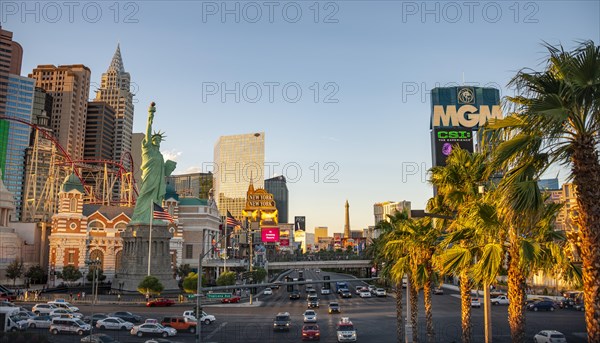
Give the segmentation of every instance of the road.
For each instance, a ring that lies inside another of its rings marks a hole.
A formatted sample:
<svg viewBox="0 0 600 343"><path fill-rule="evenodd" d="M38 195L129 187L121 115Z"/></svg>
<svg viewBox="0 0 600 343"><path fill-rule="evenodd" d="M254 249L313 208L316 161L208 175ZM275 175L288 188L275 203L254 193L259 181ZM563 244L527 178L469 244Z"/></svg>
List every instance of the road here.
<svg viewBox="0 0 600 343"><path fill-rule="evenodd" d="M301 337L302 315L307 308L304 286L300 286L302 296L300 300L289 300L287 290L283 287L267 296L260 294L252 306L246 303L236 304L204 304L205 311L216 316L217 321L207 327L203 325L202 342L299 342ZM336 324L342 316L350 318L357 329L358 341L363 342L396 343L396 315L395 300L393 296L361 299L354 292L354 287L365 284L359 281L354 281L349 283L354 296L350 299L341 299L337 294L320 295L320 286L316 286L320 301L320 308L316 310L321 331L321 342L336 342ZM543 329L554 329L566 334L568 342L585 342L585 326L583 313L570 310L558 310L554 312L526 312L527 336L532 338L534 334ZM436 333L436 342L460 342L460 301L458 293L446 290L445 295L437 295L433 297L434 321ZM126 306L110 304L95 305L93 311L106 313L118 310L128 310L144 317L161 319L164 315L181 315L183 311L192 308L192 304L178 304L172 307L148 308L141 305ZM493 336L495 343L510 343L510 334L507 317L507 306L492 306ZM273 317L279 312L289 312L292 319L292 326L289 332L272 332ZM472 308L473 342L483 342L483 309ZM349 278L348 275L307 270L304 274L305 279L322 280L324 275L329 275L332 280ZM128 332L108 331L103 332L113 336L121 342L145 342L146 338L132 337ZM422 302L419 306L419 331L421 339L425 341L425 321ZM332 300L339 301L342 310L342 314L327 314L327 304ZM195 342L194 335L187 333L180 333L175 337L170 339L174 342ZM52 342L78 342L80 337L65 335L51 337ZM90 305L78 305L85 315L91 314L92 310ZM39 330L40 334L47 335L47 330ZM297 278L298 272L294 271L290 275ZM335 284L332 282L332 293L335 293ZM404 296L404 310L406 309Z"/></svg>

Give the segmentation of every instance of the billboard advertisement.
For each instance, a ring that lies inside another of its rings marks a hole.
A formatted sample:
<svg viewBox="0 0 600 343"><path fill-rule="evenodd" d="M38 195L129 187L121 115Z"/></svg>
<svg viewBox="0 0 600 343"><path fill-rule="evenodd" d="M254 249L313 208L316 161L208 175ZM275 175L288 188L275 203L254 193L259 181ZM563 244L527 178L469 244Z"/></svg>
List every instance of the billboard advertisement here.
<svg viewBox="0 0 600 343"><path fill-rule="evenodd" d="M267 243L275 243L280 241L280 235L279 228L277 227L262 227L261 230L261 236L262 242Z"/></svg>
<svg viewBox="0 0 600 343"><path fill-rule="evenodd" d="M305 231L305 216L296 216L295 219L295 231Z"/></svg>
<svg viewBox="0 0 600 343"><path fill-rule="evenodd" d="M280 238L279 243L280 241L280 246L289 246L290 244L290 229L288 228L284 228L280 229Z"/></svg>
<svg viewBox="0 0 600 343"><path fill-rule="evenodd" d="M472 153L474 149L473 142L473 138L474 132L466 128L435 128L432 132L433 138L434 156L434 166L445 166L447 158L455 147L457 146Z"/></svg>

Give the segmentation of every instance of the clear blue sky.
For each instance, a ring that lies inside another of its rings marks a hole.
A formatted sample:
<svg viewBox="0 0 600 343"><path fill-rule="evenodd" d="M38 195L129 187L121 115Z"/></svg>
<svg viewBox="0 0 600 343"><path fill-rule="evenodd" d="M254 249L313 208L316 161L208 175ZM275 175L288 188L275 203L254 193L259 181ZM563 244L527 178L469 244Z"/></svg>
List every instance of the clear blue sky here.
<svg viewBox="0 0 600 343"><path fill-rule="evenodd" d="M542 41L572 47L577 40L600 40L600 7L598 1L465 2L355 1L318 2L318 12L314 1L267 2L209 1L123 1L70 2L1 1L1 23L24 48L23 76L40 64L84 64L91 68L93 85L99 85L101 73L105 71L119 42L125 67L131 75L136 96L134 132L143 132L149 102L157 101L156 127L168 133L162 152L178 160L177 174L199 169L213 160L213 146L219 136L264 131L266 135L266 161L275 166L273 174L288 176L290 196L290 217L306 215L307 227L328 226L330 234L343 229L345 199L350 203L351 229L361 229L373 224L373 203L383 201L411 200L414 208L423 208L432 191L424 174L431 165L429 129L430 106L428 94L432 87L463 84L498 86L503 96L511 92L504 87L516 71L524 67L540 68L546 56ZM234 89L239 82L239 102L220 88ZM273 98L269 99L269 84L275 84ZM287 85L287 97L282 95L283 86ZM295 100L298 87L303 94ZM262 93L258 98L257 85Z"/></svg>

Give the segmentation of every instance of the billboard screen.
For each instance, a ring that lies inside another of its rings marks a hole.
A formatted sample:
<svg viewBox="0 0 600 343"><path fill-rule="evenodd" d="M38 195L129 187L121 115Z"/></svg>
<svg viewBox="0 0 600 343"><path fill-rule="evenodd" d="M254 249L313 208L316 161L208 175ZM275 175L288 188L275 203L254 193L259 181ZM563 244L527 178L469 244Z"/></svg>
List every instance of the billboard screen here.
<svg viewBox="0 0 600 343"><path fill-rule="evenodd" d="M269 243L274 243L279 242L280 238L280 234L279 229L278 227L264 227L262 228L261 229L261 234L262 242Z"/></svg>
<svg viewBox="0 0 600 343"><path fill-rule="evenodd" d="M305 231L305 216L296 216L295 219L295 231Z"/></svg>
<svg viewBox="0 0 600 343"><path fill-rule="evenodd" d="M433 137L434 155L434 166L445 166L447 158L455 147L457 146L472 153L474 149L473 144L473 136L474 132L470 129L464 128L435 128L432 132Z"/></svg>
<svg viewBox="0 0 600 343"><path fill-rule="evenodd" d="M290 229L286 228L282 228L281 230L280 228L280 246L289 246L290 244Z"/></svg>

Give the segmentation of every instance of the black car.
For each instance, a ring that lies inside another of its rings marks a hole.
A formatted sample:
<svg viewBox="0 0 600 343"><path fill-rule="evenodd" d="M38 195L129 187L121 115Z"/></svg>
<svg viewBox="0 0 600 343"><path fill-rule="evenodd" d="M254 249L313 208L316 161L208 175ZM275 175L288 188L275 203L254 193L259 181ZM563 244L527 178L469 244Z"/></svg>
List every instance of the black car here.
<svg viewBox="0 0 600 343"><path fill-rule="evenodd" d="M307 302L307 307L310 308L319 308L319 300L317 296L309 296Z"/></svg>
<svg viewBox="0 0 600 343"><path fill-rule="evenodd" d="M94 328L97 322L97 321L103 319L107 318L109 317L105 314L101 313L96 313L91 316L87 316L83 318L84 322L91 324Z"/></svg>
<svg viewBox="0 0 600 343"><path fill-rule="evenodd" d="M300 295L299 291L295 290L291 292L290 291L289 298L289 299L293 300L297 300L300 299Z"/></svg>
<svg viewBox="0 0 600 343"><path fill-rule="evenodd" d="M138 323L141 321L141 317L130 312L126 311L117 311L119 312L115 312L108 315L110 317L117 317L129 322L134 323Z"/></svg>
<svg viewBox="0 0 600 343"><path fill-rule="evenodd" d="M344 298L352 298L352 295L350 291L346 289L341 292L341 297Z"/></svg>
<svg viewBox="0 0 600 343"><path fill-rule="evenodd" d="M539 301L532 303L528 304L527 307L528 310L536 311L543 310L549 311L553 311L555 310L555 306L554 302L542 300L543 301Z"/></svg>
<svg viewBox="0 0 600 343"><path fill-rule="evenodd" d="M276 331L282 331L280 330L288 331L290 330L291 322L290 314L287 312L281 312L276 315L273 325L273 330Z"/></svg>
<svg viewBox="0 0 600 343"><path fill-rule="evenodd" d="M82 343L120 343L112 337L105 334L100 333L98 334L94 334L84 337L79 341Z"/></svg>

